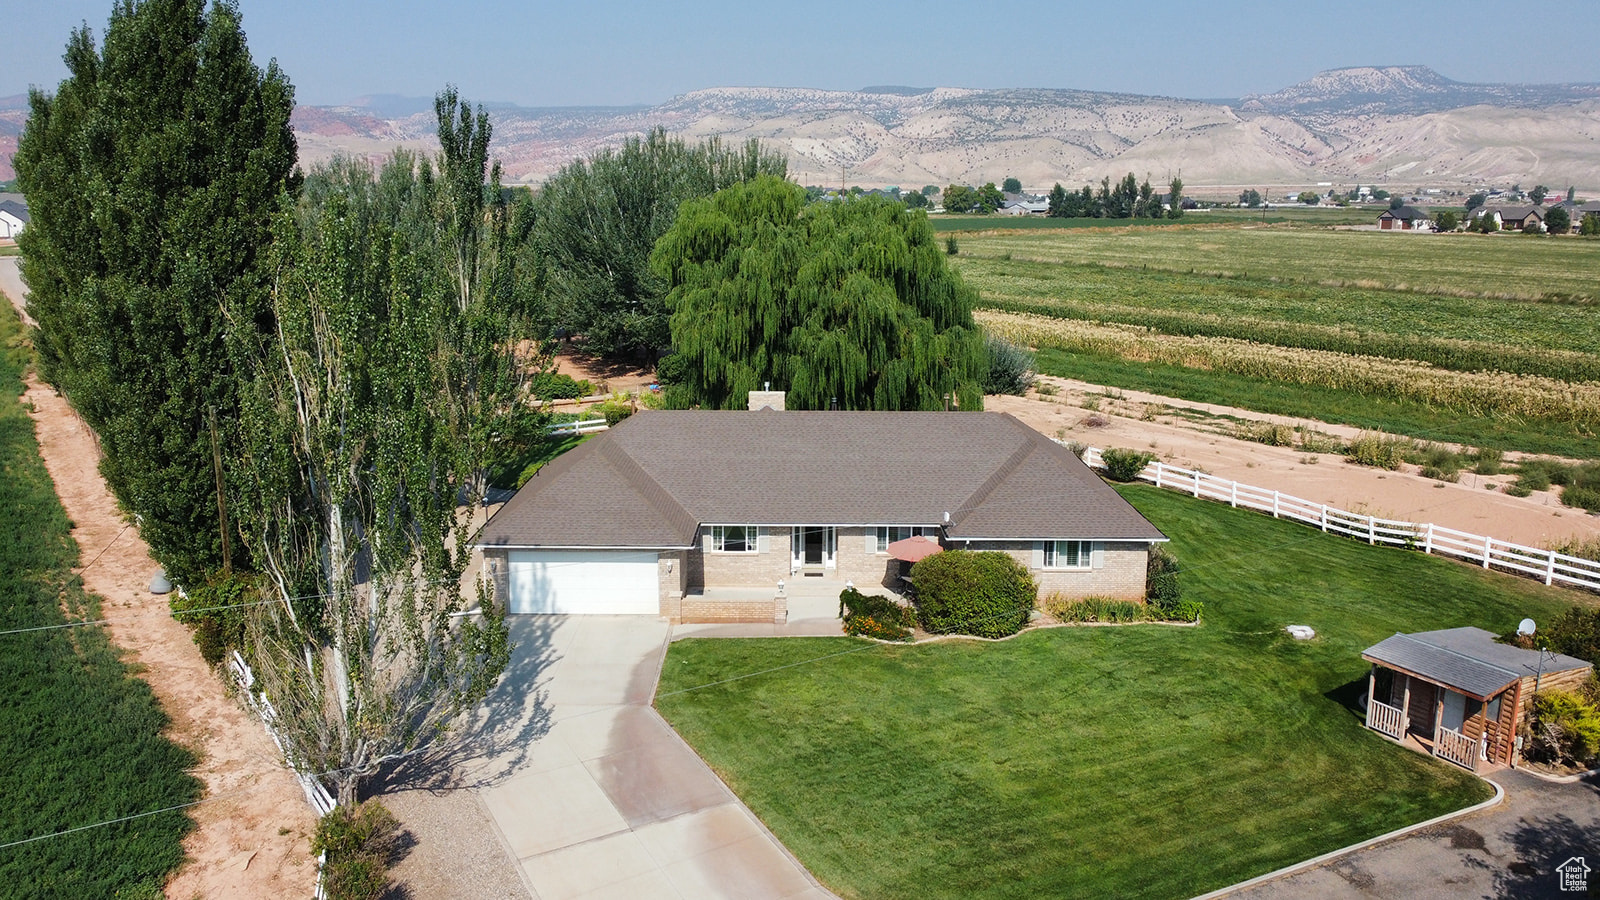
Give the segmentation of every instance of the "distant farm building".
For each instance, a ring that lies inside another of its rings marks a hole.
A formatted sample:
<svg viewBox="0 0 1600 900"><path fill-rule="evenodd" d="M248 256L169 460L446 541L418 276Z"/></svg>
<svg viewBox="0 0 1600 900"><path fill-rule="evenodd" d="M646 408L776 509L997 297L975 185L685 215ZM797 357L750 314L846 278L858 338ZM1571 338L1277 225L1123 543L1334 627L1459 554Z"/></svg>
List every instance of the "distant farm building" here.
<svg viewBox="0 0 1600 900"><path fill-rule="evenodd" d="M1429 213L1413 206L1405 205L1394 209L1386 210L1379 216L1379 229L1384 230L1421 230L1430 228L1431 224Z"/></svg>

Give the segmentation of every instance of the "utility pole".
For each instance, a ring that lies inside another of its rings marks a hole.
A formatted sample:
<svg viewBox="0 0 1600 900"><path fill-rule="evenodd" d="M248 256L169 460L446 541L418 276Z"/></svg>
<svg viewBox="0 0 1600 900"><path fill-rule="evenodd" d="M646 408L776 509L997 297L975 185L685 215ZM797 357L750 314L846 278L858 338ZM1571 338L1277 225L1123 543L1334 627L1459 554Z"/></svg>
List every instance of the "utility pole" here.
<svg viewBox="0 0 1600 900"><path fill-rule="evenodd" d="M216 423L215 406L208 409L208 422L213 453L213 462L219 518L219 525L222 549L224 575L232 576L231 555L228 520L225 499L223 469Z"/></svg>

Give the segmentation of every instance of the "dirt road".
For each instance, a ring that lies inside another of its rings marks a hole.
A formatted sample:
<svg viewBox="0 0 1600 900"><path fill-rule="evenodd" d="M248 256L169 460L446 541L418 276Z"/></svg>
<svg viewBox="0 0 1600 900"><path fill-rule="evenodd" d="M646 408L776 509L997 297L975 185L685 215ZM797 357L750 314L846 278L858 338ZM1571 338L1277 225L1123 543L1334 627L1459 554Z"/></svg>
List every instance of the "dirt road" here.
<svg viewBox="0 0 1600 900"><path fill-rule="evenodd" d="M110 634L153 689L172 722L168 736L193 750L201 760L193 774L202 780L208 800L190 810L198 826L183 843L188 859L167 886L167 896L174 899L237 897L302 900L313 893L316 874L307 839L316 819L263 726L225 694L222 682L201 659L186 627L171 618L165 597L151 595L147 586L158 569L135 530L127 527L98 472L98 451L92 435L62 398L30 376L25 402L30 403L43 459L74 527L84 563L93 563L82 575L88 590L101 596ZM23 293L14 258L0 258L0 288L20 310Z"/></svg>
<svg viewBox="0 0 1600 900"><path fill-rule="evenodd" d="M1393 472L1352 465L1336 454L1319 454L1236 439L1210 429L1223 427L1222 416L1275 424L1302 425L1342 438L1355 437L1359 429L1129 391L1114 391L1066 379L1041 378L1039 382L1053 386L1057 394L986 398L985 409L1010 413L1045 434L1102 448L1123 447L1157 453L1162 461L1363 514L1438 525L1537 547L1572 537L1600 538L1600 517L1562 505L1557 495L1547 491L1516 499L1500 491L1512 476L1479 476L1465 471L1454 484L1421 477L1413 471Z"/></svg>

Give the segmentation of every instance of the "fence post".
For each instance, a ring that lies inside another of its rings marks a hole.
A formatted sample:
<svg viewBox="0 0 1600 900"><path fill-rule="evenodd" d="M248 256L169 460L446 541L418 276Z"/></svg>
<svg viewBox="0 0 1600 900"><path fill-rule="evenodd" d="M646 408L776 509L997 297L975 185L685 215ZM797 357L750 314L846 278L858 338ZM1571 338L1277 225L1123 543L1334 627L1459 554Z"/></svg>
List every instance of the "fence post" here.
<svg viewBox="0 0 1600 900"><path fill-rule="evenodd" d="M1484 550L1483 569L1490 569L1492 545L1492 538L1485 535L1484 542Z"/></svg>
<svg viewBox="0 0 1600 900"><path fill-rule="evenodd" d="M1430 522L1427 526L1424 548L1425 554L1431 554L1433 546L1434 524Z"/></svg>
<svg viewBox="0 0 1600 900"><path fill-rule="evenodd" d="M1328 530L1328 504L1322 504L1321 509L1321 516L1320 525L1321 529L1325 534Z"/></svg>
<svg viewBox="0 0 1600 900"><path fill-rule="evenodd" d="M1279 518L1279 492L1275 490L1273 493L1273 503L1272 514L1274 518Z"/></svg>
<svg viewBox="0 0 1600 900"><path fill-rule="evenodd" d="M1201 474L1199 470L1193 470L1193 495L1196 499L1200 497L1201 483Z"/></svg>
<svg viewBox="0 0 1600 900"><path fill-rule="evenodd" d="M1238 505L1238 481L1230 481L1231 489L1230 505L1236 509Z"/></svg>
<svg viewBox="0 0 1600 900"><path fill-rule="evenodd" d="M1154 463L1155 467L1155 477L1154 484L1158 487L1162 486L1163 465L1159 460Z"/></svg>
<svg viewBox="0 0 1600 900"><path fill-rule="evenodd" d="M1368 514L1368 531L1369 545L1375 545L1375 521L1374 516Z"/></svg>
<svg viewBox="0 0 1600 900"><path fill-rule="evenodd" d="M1547 550L1547 569L1544 582L1546 586L1552 585L1556 562L1556 552L1552 550Z"/></svg>

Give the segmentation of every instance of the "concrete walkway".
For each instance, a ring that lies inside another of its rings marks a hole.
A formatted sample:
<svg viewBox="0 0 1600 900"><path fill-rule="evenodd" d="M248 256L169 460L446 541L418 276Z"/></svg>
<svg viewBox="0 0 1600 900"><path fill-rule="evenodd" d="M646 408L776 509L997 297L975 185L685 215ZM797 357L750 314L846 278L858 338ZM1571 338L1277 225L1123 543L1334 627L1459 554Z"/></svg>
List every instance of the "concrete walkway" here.
<svg viewBox="0 0 1600 900"><path fill-rule="evenodd" d="M1600 889L1600 787L1592 780L1563 784L1550 783L1517 770L1505 770L1490 777L1505 789L1506 799L1498 806L1364 850L1305 871L1228 895L1229 900L1297 900L1309 897L1349 900L1372 898L1408 898L1450 900L1465 898L1558 898L1592 895L1562 891L1555 869L1573 857L1583 857L1593 870L1588 880L1591 889Z"/></svg>
<svg viewBox="0 0 1600 900"><path fill-rule="evenodd" d="M741 898L747 900L830 897L650 706L671 629L665 622L648 617L577 616L573 617L511 617L516 652L505 679L485 706L489 716L478 723L479 745L460 775L478 794L529 889L540 900L575 898Z"/></svg>

